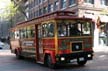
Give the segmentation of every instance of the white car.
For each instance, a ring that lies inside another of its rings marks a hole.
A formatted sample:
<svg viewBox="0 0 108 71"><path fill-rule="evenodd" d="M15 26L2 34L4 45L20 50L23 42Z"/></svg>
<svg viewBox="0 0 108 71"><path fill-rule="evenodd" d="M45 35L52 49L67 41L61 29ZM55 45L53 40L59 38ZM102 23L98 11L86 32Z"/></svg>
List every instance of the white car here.
<svg viewBox="0 0 108 71"><path fill-rule="evenodd" d="M4 43L0 41L0 49L4 49L3 48L5 44Z"/></svg>

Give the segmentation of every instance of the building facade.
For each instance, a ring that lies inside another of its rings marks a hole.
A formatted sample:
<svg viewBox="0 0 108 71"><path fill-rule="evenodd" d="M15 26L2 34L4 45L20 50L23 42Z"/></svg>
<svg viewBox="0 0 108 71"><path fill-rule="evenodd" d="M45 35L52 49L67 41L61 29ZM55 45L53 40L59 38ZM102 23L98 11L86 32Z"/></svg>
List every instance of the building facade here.
<svg viewBox="0 0 108 71"><path fill-rule="evenodd" d="M94 22L97 22L98 17L99 18L101 23L100 25L101 25L99 29L100 29L103 30L104 30L105 34L106 32L106 37L108 37L108 28L107 30L108 24L107 25L108 21L108 0L11 0L14 1L19 2L23 2L22 6L23 5L25 9L24 12L25 10L25 14L27 18L27 20L31 20L32 19L48 13L49 13L60 10L64 10L76 12L74 13L79 17L83 17L92 18ZM106 40L102 42L106 43L104 44L107 44L107 40ZM98 29L96 26L95 24L95 28L97 28Z"/></svg>
<svg viewBox="0 0 108 71"><path fill-rule="evenodd" d="M28 19L32 19L36 17L40 16L47 13L53 12L59 10L63 10L74 11L77 15L79 17L85 17L94 18L92 19L98 18L95 16L99 16L101 17L104 16L105 18L107 16L108 12L107 14L108 10L108 0L26 0L25 4L26 10L25 9L26 13L27 17L28 15ZM108 22L104 19L101 19L102 22ZM106 13L106 16L105 15L104 13Z"/></svg>
<svg viewBox="0 0 108 71"><path fill-rule="evenodd" d="M75 12L78 17L88 17L93 19L97 19L98 17L96 16L103 17L107 17L108 13L108 0L11 0L15 2L15 4L20 5L19 7L23 7L23 8L28 20L32 19L45 14L56 11L61 10L66 10ZM107 20L101 18L102 23L103 22L107 22Z"/></svg>

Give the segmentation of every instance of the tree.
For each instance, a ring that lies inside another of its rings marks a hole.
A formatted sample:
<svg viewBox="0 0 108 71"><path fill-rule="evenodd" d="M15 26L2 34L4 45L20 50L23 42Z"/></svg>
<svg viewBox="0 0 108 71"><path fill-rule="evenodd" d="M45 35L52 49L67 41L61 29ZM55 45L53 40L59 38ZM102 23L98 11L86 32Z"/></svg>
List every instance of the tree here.
<svg viewBox="0 0 108 71"><path fill-rule="evenodd" d="M26 9L24 5L24 3L28 0L21 0L19 1L13 0L10 1L14 2L15 6L16 8L17 6L17 10L24 15L24 16L27 21L28 18L26 14L25 8Z"/></svg>
<svg viewBox="0 0 108 71"><path fill-rule="evenodd" d="M12 17L16 14L17 10L17 8L16 6L15 8L13 3L10 3L10 4L6 6L6 9L5 7L3 14L2 12L1 17L4 17L6 19L11 19L11 17Z"/></svg>
<svg viewBox="0 0 108 71"><path fill-rule="evenodd" d="M1 17L3 18L10 21L11 22L11 27L13 24L17 23L17 22L19 19L22 19L25 20L25 19L27 20L29 18L26 15L24 4L23 4L24 2L17 2L15 0L11 0L11 2L3 9L3 13L0 16ZM19 19L14 19L18 17ZM23 1L23 0L22 0ZM20 16L19 15L20 15ZM18 16L19 16L19 17Z"/></svg>
<svg viewBox="0 0 108 71"><path fill-rule="evenodd" d="M0 0L0 37L5 38L9 36L9 30L12 26L13 24L12 19L12 15L13 17L16 12L16 8L15 8L13 3L12 3L8 0Z"/></svg>

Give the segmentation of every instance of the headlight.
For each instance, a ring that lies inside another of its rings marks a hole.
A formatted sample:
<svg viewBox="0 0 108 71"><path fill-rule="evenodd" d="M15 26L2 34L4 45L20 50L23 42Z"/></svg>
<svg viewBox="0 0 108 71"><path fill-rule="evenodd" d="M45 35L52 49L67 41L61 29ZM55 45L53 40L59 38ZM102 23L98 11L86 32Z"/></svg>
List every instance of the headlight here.
<svg viewBox="0 0 108 71"><path fill-rule="evenodd" d="M91 57L91 54L88 54L88 57Z"/></svg>
<svg viewBox="0 0 108 71"><path fill-rule="evenodd" d="M61 57L61 61L64 61L66 59L63 57Z"/></svg>

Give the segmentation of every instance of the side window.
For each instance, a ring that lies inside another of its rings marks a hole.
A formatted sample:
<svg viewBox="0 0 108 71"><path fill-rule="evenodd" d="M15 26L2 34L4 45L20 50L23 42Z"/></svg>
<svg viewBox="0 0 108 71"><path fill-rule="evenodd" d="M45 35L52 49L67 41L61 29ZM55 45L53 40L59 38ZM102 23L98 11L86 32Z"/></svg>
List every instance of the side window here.
<svg viewBox="0 0 108 71"><path fill-rule="evenodd" d="M30 27L27 27L27 38L30 38Z"/></svg>
<svg viewBox="0 0 108 71"><path fill-rule="evenodd" d="M42 30L43 28L42 33L43 31L43 37L53 37L54 35L54 24L55 23L51 22L47 24L46 23L42 25Z"/></svg>
<svg viewBox="0 0 108 71"><path fill-rule="evenodd" d="M23 38L26 38L26 28L24 28L23 31Z"/></svg>
<svg viewBox="0 0 108 71"><path fill-rule="evenodd" d="M21 39L22 37L22 29L19 30L20 36Z"/></svg>
<svg viewBox="0 0 108 71"><path fill-rule="evenodd" d="M54 35L54 25L51 21L51 23L48 23L47 27L48 26L47 30L48 28L48 32L47 36L49 37L53 37Z"/></svg>
<svg viewBox="0 0 108 71"><path fill-rule="evenodd" d="M84 22L82 26L82 30L83 34L87 34L86 35L88 34L89 36L90 32L90 23L88 22Z"/></svg>
<svg viewBox="0 0 108 71"><path fill-rule="evenodd" d="M31 38L35 36L35 28L32 26L28 26L26 31L27 35L27 38Z"/></svg>
<svg viewBox="0 0 108 71"><path fill-rule="evenodd" d="M73 22L69 21L71 22L66 21L64 22L59 22L57 26L58 26L58 36L62 37L65 36L77 36L81 35L81 29L82 31L81 27L81 23L76 22L72 21Z"/></svg>
<svg viewBox="0 0 108 71"><path fill-rule="evenodd" d="M63 22L64 23L59 23L58 26L58 36L66 36L67 34L67 25Z"/></svg>
<svg viewBox="0 0 108 71"><path fill-rule="evenodd" d="M29 31L30 29L30 37L34 37L35 35L35 27L31 26L30 27Z"/></svg>
<svg viewBox="0 0 108 71"><path fill-rule="evenodd" d="M25 38L28 38L27 31L27 27L25 27L24 31L25 29Z"/></svg>
<svg viewBox="0 0 108 71"><path fill-rule="evenodd" d="M42 36L42 26L40 25L38 25L38 38L41 38Z"/></svg>
<svg viewBox="0 0 108 71"><path fill-rule="evenodd" d="M47 31L48 33L47 28L47 24L46 23L42 25L42 29L43 37L47 37Z"/></svg>
<svg viewBox="0 0 108 71"><path fill-rule="evenodd" d="M70 36L76 36L77 34L77 36L81 35L81 27L80 23L74 23L70 25Z"/></svg>
<svg viewBox="0 0 108 71"><path fill-rule="evenodd" d="M11 32L10 33L10 37L11 39L15 39L15 32L13 31Z"/></svg>
<svg viewBox="0 0 108 71"><path fill-rule="evenodd" d="M15 39L19 39L20 38L19 33L19 31L15 31Z"/></svg>
<svg viewBox="0 0 108 71"><path fill-rule="evenodd" d="M57 26L58 30L58 36L60 37L67 36L71 37L72 36L77 36L90 35L91 33L91 23L86 21L77 21L79 22L75 21L64 21L66 22L62 21L64 22L58 22Z"/></svg>
<svg viewBox="0 0 108 71"><path fill-rule="evenodd" d="M25 38L25 32L23 28L21 29L20 30L20 38Z"/></svg>

